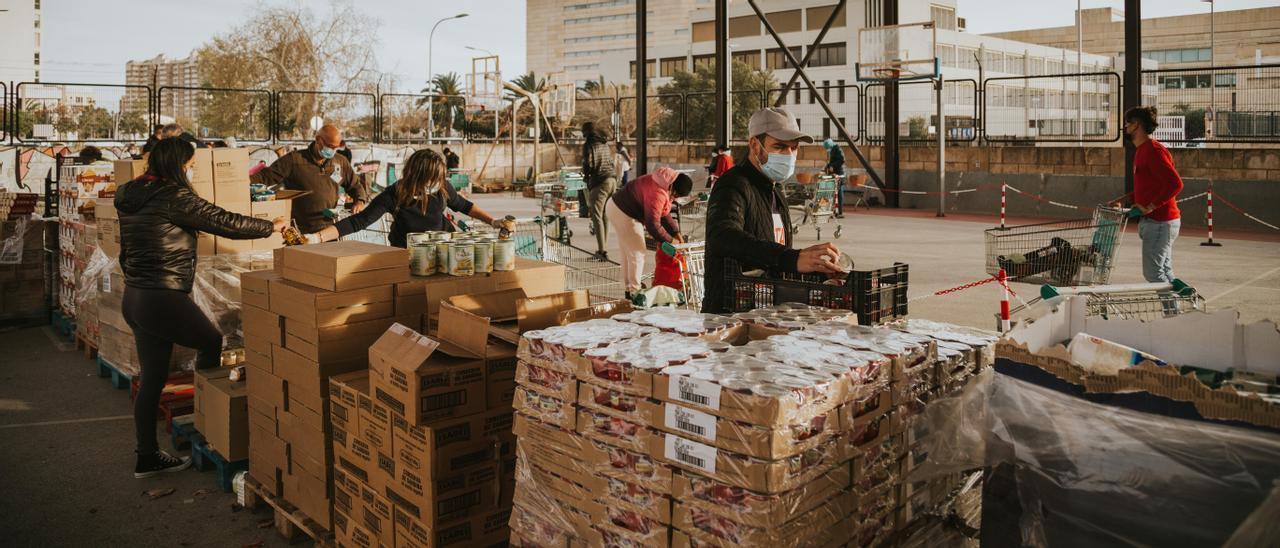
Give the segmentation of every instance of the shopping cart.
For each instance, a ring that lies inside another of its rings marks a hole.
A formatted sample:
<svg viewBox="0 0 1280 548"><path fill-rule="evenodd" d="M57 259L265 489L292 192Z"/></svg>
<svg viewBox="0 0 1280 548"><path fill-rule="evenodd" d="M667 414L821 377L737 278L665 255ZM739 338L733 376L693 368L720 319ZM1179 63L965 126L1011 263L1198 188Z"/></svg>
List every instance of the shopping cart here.
<svg viewBox="0 0 1280 548"><path fill-rule="evenodd" d="M1003 268L1010 280L1028 283L1048 283L1058 286L1081 286L1107 284L1113 269L1116 250L1120 245L1128 217L1125 210L1099 206L1091 218L1078 219L990 229L985 231L986 271L994 277Z"/></svg>
<svg viewBox="0 0 1280 548"><path fill-rule="evenodd" d="M807 225L812 225L815 229L818 241L822 239L822 225L835 221L834 208L838 182L833 176L821 176L814 182L809 184L791 183L785 187L789 209L800 216L800 220L793 223L793 234L798 235L801 229ZM838 223L834 232L834 238L840 238L843 229Z"/></svg>
<svg viewBox="0 0 1280 548"><path fill-rule="evenodd" d="M691 196L681 200L674 201L672 207L674 215L682 235L686 241L705 241L706 233L707 209L708 197L705 193L695 196Z"/></svg>
<svg viewBox="0 0 1280 548"><path fill-rule="evenodd" d="M675 258L677 263L680 267L680 275L687 308L696 311L701 310L701 304L705 294L705 259L706 245L705 241L675 244L665 243L660 247L660 251Z"/></svg>
<svg viewBox="0 0 1280 548"><path fill-rule="evenodd" d="M542 217L535 217L531 218L517 218L511 237L516 243L516 256L533 260L543 260L546 237L545 225Z"/></svg>
<svg viewBox="0 0 1280 548"><path fill-rule="evenodd" d="M1195 289L1177 278L1172 283L1146 283L1103 285L1087 287L1058 287L1046 284L1041 287L1040 296L1011 310L1011 315L1024 311L1040 302L1062 296L1081 296L1085 298L1085 315L1105 319L1131 319L1143 321L1152 321L1189 312L1193 310L1205 310L1205 300Z"/></svg>
<svg viewBox="0 0 1280 548"><path fill-rule="evenodd" d="M384 215L364 229L340 238L347 241L358 241L382 245L389 245L389 236L392 219L390 213ZM339 206L326 211L325 216L331 218L335 223L349 217L353 214L349 209L340 205Z"/></svg>
<svg viewBox="0 0 1280 548"><path fill-rule="evenodd" d="M566 290L588 289L593 304L624 298L625 292L622 281L621 264L608 260L600 261L595 259L593 253L574 246L568 242L548 237L545 241L544 256L546 261L557 263L566 266Z"/></svg>

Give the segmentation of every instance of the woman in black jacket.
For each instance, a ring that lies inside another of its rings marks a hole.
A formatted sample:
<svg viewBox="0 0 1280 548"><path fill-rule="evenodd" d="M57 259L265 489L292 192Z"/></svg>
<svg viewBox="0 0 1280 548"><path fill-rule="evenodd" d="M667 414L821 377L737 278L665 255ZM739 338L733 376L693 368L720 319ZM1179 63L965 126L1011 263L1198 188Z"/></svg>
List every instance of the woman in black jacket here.
<svg viewBox="0 0 1280 548"><path fill-rule="evenodd" d="M159 450L156 438L156 409L167 377L174 343L197 350L197 369L219 367L223 340L220 332L190 297L196 265L197 231L233 239L254 239L267 237L286 226L284 217L268 221L229 212L197 196L189 184L194 152L191 145L177 137L159 140L150 152L146 174L119 187L113 200L120 218L121 241L120 264L124 274L123 316L133 331L141 368L141 381L134 409L137 444L136 479L181 470L189 466L189 458L175 458Z"/></svg>
<svg viewBox="0 0 1280 548"><path fill-rule="evenodd" d="M498 228L512 228L507 221L495 218L458 194L447 181L446 161L439 153L428 149L417 150L406 162L403 177L375 197L362 211L316 233L305 235L309 243L331 241L362 230L388 213L392 214L393 220L388 240L393 247L407 247L407 234L413 232L454 230L444 214L447 208Z"/></svg>

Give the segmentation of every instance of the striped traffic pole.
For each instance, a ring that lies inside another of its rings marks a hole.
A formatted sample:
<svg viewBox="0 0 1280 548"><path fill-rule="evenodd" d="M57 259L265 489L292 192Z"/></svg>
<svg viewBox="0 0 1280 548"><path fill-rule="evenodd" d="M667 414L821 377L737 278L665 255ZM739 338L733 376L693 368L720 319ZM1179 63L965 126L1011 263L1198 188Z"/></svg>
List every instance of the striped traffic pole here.
<svg viewBox="0 0 1280 548"><path fill-rule="evenodd" d="M1006 209L1007 187L1007 183L1002 183L1001 193L1000 214L1000 229L1003 230L1006 228Z"/></svg>
<svg viewBox="0 0 1280 548"><path fill-rule="evenodd" d="M1222 244L1214 242L1213 237L1213 198L1214 194L1212 181L1210 181L1209 188L1206 195L1207 199L1206 222L1207 220L1207 241L1200 244L1202 246L1221 247Z"/></svg>
<svg viewBox="0 0 1280 548"><path fill-rule="evenodd" d="M997 280L1002 290L1002 298L1000 308L1000 318L1001 333L1009 332L1010 326L1010 316L1009 289L1007 285L1007 272L1002 268L998 271Z"/></svg>

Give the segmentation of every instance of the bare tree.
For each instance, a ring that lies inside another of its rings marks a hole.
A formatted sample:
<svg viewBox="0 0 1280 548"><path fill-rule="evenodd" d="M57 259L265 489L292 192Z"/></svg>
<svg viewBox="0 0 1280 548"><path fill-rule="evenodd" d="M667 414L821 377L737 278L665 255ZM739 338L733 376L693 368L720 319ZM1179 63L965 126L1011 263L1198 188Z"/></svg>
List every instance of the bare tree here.
<svg viewBox="0 0 1280 548"><path fill-rule="evenodd" d="M361 93L374 88L377 77L375 51L378 21L356 9L352 0L331 0L326 13L319 15L304 2L271 7L261 3L254 11L258 15L224 34L215 37L197 51L202 83L207 86L222 88L263 89L292 92L281 94L279 128L283 138L310 138L309 121L317 116L340 125L356 139L372 137L374 104L372 97L309 93L319 91L349 93ZM246 124L261 124L261 113L255 122L247 108L248 97L231 94L209 94L202 105L202 117L221 126L216 133L233 134L239 129L247 130Z"/></svg>

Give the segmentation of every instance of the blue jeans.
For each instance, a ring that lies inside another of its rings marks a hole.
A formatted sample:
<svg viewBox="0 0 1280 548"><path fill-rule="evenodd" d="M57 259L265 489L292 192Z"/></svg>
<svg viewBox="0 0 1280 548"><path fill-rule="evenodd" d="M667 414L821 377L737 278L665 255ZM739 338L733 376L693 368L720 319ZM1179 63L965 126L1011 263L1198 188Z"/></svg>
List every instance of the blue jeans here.
<svg viewBox="0 0 1280 548"><path fill-rule="evenodd" d="M1142 241L1142 257L1143 275L1147 282L1172 282L1175 278L1172 267L1172 259L1173 245L1178 236L1181 223L1180 219L1163 222L1142 218L1139 225L1139 236Z"/></svg>

